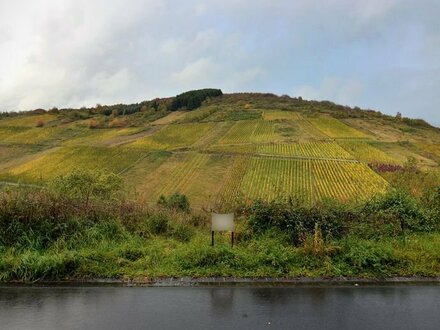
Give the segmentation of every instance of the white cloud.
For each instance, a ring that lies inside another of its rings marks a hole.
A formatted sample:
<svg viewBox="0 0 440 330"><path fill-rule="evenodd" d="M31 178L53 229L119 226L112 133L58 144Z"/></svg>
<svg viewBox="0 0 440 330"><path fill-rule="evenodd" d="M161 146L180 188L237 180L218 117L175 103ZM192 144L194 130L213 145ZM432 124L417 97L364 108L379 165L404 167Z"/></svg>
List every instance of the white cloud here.
<svg viewBox="0 0 440 330"><path fill-rule="evenodd" d="M172 74L171 77L172 81L176 82L183 85L187 84L192 85L196 83L202 83L215 77L221 72L220 67L209 58L202 58L188 64L180 71Z"/></svg>

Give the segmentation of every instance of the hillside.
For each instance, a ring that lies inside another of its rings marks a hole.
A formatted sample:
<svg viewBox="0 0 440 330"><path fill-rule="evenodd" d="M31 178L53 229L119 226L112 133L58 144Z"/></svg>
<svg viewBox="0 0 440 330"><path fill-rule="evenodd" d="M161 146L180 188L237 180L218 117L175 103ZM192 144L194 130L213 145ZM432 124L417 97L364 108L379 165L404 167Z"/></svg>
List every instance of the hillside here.
<svg viewBox="0 0 440 330"><path fill-rule="evenodd" d="M129 193L140 197L147 202L155 203L159 196L179 192L188 196L192 206L201 208L245 198L254 199L260 198L268 200L280 197L293 197L307 204L312 204L327 198L334 198L343 201L364 201L385 191L401 170L408 166L416 167L422 172L438 173L440 166L440 130L422 121L387 116L377 112L339 106L329 102L318 102L268 94L227 94L209 99L193 110L172 109L173 99L158 99L133 105L98 106L89 109L39 110L18 114L4 114L0 120L0 179L4 184L17 183L42 185L48 180L76 169L100 169L113 172L123 177Z"/></svg>

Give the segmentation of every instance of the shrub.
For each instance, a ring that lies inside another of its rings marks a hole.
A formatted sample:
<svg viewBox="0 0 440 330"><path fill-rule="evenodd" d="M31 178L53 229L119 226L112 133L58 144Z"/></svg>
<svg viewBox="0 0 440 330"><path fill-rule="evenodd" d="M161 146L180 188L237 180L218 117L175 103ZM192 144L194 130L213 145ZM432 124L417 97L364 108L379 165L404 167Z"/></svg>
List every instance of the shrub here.
<svg viewBox="0 0 440 330"><path fill-rule="evenodd" d="M99 124L97 120L93 119L92 118L89 122L89 127L90 129L94 129L99 128L100 125Z"/></svg>
<svg viewBox="0 0 440 330"><path fill-rule="evenodd" d="M122 179L118 175L111 173L99 171L94 171L76 170L65 176L57 176L50 184L50 188L55 192L61 196L68 196L83 201L87 208L91 199L111 199L122 187Z"/></svg>
<svg viewBox="0 0 440 330"><path fill-rule="evenodd" d="M109 127L114 128L120 128L125 127L127 126L127 122L125 120L121 119L114 118L109 124Z"/></svg>
<svg viewBox="0 0 440 330"><path fill-rule="evenodd" d="M337 238L343 236L348 230L349 225L353 220L355 215L341 206L331 203L309 208L298 204L293 201L283 201L279 202L275 201L268 202L262 201L255 201L248 210L250 214L249 219L249 225L253 232L257 234L262 233L272 228L277 228L285 232L289 233L293 244L298 245L303 242L307 235L312 235L316 232L314 227L318 225L324 238Z"/></svg>
<svg viewBox="0 0 440 330"><path fill-rule="evenodd" d="M173 193L173 194L167 197L163 195L160 196L157 203L161 206L177 211L182 211L186 212L190 211L190 206L188 198L184 195L179 193Z"/></svg>
<svg viewBox="0 0 440 330"><path fill-rule="evenodd" d="M396 190L391 190L386 194L376 198L366 205L363 212L369 222L381 226L387 226L393 228L396 233L405 234L406 231L427 231L432 229L433 225L420 206L417 201L404 192Z"/></svg>

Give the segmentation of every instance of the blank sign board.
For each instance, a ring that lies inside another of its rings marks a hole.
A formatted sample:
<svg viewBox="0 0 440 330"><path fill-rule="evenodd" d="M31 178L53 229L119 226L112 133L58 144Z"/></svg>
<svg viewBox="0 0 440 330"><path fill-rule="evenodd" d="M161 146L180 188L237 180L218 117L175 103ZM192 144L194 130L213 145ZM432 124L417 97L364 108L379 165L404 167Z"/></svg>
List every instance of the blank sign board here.
<svg viewBox="0 0 440 330"><path fill-rule="evenodd" d="M235 228L234 223L234 215L233 213L229 214L220 214L212 213L212 226L211 230L214 231L231 231L233 232Z"/></svg>

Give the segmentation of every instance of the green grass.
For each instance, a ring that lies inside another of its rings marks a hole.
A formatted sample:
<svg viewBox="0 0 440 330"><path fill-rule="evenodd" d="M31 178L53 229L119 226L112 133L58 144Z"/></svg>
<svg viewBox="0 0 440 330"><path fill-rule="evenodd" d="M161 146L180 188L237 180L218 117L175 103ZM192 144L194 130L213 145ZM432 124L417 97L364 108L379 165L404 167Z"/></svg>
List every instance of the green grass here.
<svg viewBox="0 0 440 330"><path fill-rule="evenodd" d="M265 236L237 243L234 249L230 247L227 236L218 234L216 247L211 247L208 231L199 231L186 243L174 238L154 237L145 239L122 230L115 239L105 236L98 240L92 237L78 237L59 241L56 245L46 250L23 249L5 248L0 255L0 282L16 280L27 282L31 281L96 278L139 279L190 276L196 277L211 276L258 277L349 277L380 278L392 276L438 276L440 272L438 256L440 255L440 233L410 235L405 241L398 239L388 239L379 241L349 240L335 241L330 243L341 248L335 256L311 256L304 248L291 246L285 242L281 236ZM97 232L103 230L96 227Z"/></svg>

